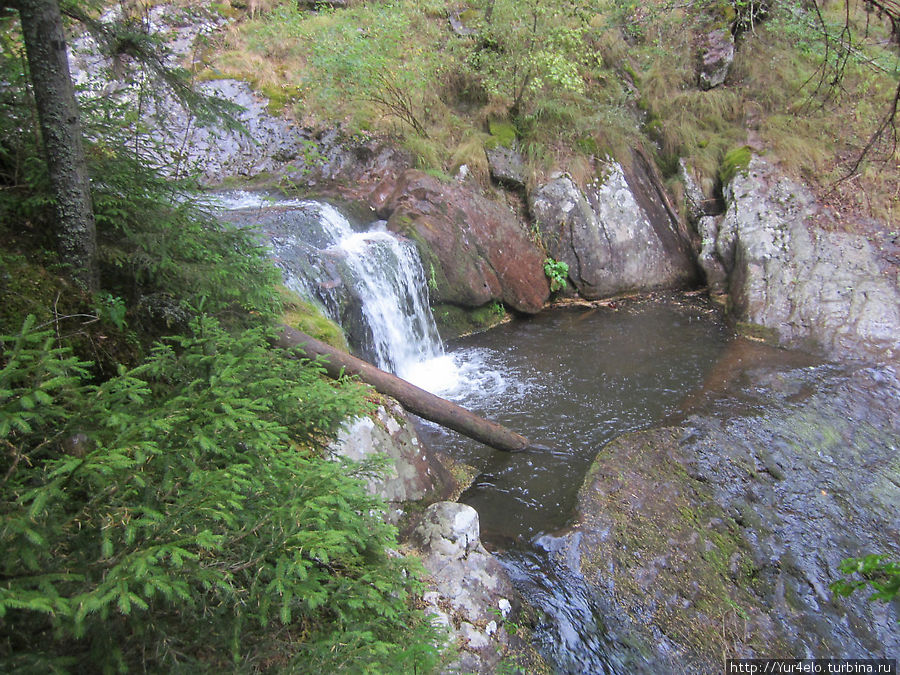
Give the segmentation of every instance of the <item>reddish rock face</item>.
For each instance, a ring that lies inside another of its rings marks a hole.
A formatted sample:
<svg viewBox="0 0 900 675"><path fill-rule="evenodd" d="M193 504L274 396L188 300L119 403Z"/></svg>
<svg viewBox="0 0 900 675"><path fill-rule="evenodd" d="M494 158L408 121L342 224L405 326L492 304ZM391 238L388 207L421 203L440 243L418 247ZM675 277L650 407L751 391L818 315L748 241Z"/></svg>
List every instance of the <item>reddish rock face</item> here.
<svg viewBox="0 0 900 675"><path fill-rule="evenodd" d="M410 170L400 175L392 195L383 202L382 213L389 216L388 227L395 232L413 239L419 247L426 273L433 281L433 300L475 308L497 299L518 312L537 313L551 294L543 268L544 256L511 211L461 185L444 183L422 172Z"/></svg>

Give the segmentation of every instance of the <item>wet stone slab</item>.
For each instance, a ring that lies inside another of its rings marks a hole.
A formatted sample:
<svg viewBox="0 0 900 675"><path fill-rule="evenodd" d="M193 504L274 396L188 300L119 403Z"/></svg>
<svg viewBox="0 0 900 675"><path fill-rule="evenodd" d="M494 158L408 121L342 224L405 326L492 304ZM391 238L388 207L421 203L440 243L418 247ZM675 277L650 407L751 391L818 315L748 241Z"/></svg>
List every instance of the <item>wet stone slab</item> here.
<svg viewBox="0 0 900 675"><path fill-rule="evenodd" d="M900 653L897 606L866 602L865 592L848 599L836 597L829 588L843 559L875 552L900 555L900 382L892 368L870 368L848 373L828 364L784 370L758 365L725 383L677 425L621 436L603 449L590 469L579 497L578 552L577 565L598 604L643 636L644 650L681 672L708 672L721 666L723 656L876 657Z"/></svg>

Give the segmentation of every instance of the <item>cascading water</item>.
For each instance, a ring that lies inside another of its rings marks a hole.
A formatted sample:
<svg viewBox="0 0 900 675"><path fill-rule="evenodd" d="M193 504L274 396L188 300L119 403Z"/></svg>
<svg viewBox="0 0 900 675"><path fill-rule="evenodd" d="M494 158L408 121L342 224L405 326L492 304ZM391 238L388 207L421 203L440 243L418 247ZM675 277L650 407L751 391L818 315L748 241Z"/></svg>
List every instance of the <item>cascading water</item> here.
<svg viewBox="0 0 900 675"><path fill-rule="evenodd" d="M276 200L258 193L238 192L220 196L219 202L237 222L259 224L271 242L274 260L284 270L286 286L321 305L330 318L348 330L355 347L378 366L431 391L447 391L458 381L453 360L446 356L428 303L426 277L414 245L386 231L383 221L371 222L365 231L356 231L346 217L330 204L309 200Z"/></svg>
<svg viewBox="0 0 900 675"><path fill-rule="evenodd" d="M834 501L822 487L840 475L832 465L844 455L881 461L896 448L895 396L891 387L862 400L856 388L846 390L835 415L826 396L812 401L809 420L798 404L824 377L803 367L784 379L777 365L761 374L753 358L742 366L746 351L715 318L717 312L699 301L621 303L620 308L559 310L455 342L448 355L440 345L425 295L428 283L412 246L390 234L377 222L358 232L333 206L310 201L271 201L245 192L223 201L235 222L262 226L289 286L320 303L350 333L352 345L382 367L553 447L534 452L498 453L427 424L419 430L427 444L475 468L479 475L459 498L479 511L482 539L495 553L524 597L540 611L533 633L537 646L557 673L615 673L694 672L681 644L631 618L645 591L629 601L629 572L617 569L613 558L597 558L580 544L589 524L568 530L585 472L610 439L672 420L686 427L678 442L679 452L693 453L691 467L714 480L718 495L731 505L761 502L762 514L776 494L789 494L791 509L778 510L777 525L759 525L766 538L791 526L778 545L795 548L786 583L794 584L793 597L815 609L790 624L795 634L810 633L809 643L832 646L826 653L868 653L878 626L867 619L848 623L842 608L821 605L808 588L817 571L817 541L830 521L830 540L850 551L841 510L850 503L861 514L872 508L848 488ZM606 471L637 506L652 505L657 478L641 483L627 456L618 470L609 456ZM716 395L703 405L707 390L715 393L721 381L732 383L750 408L744 421ZM669 567L664 539L660 554L649 548L641 580ZM607 526L594 537L627 552L631 534ZM652 601L674 612L691 611L692 602L655 591ZM841 425L828 419L866 419L868 426L848 423L846 431L819 432L818 405L827 428ZM817 515L814 529L792 506L806 499ZM893 505L896 483L885 478L876 495ZM736 460L709 451L711 440L719 436ZM660 481L694 480L674 470L658 474ZM886 519L885 534L876 549L895 549ZM760 425L755 416L762 411L780 423ZM667 465L654 451L646 459L654 467ZM740 454L755 443L760 460ZM777 601L772 603L777 621L795 620L778 612ZM692 414L707 405L709 422ZM755 399L770 387L764 407ZM785 469L771 457L783 452ZM747 478L733 467L750 466ZM798 463L807 444L807 465ZM763 361L779 363L770 351ZM772 428L785 435L775 443ZM820 447L836 453L823 458ZM764 540L755 533L747 542Z"/></svg>
<svg viewBox="0 0 900 675"><path fill-rule="evenodd" d="M386 231L375 231L348 235L336 244L336 249L342 253L356 294L362 301L362 309L372 336L371 349L374 353L376 365L407 379L414 376L417 364L435 359L443 355L443 348L424 291L427 287L424 272L415 249L410 243L401 241Z"/></svg>

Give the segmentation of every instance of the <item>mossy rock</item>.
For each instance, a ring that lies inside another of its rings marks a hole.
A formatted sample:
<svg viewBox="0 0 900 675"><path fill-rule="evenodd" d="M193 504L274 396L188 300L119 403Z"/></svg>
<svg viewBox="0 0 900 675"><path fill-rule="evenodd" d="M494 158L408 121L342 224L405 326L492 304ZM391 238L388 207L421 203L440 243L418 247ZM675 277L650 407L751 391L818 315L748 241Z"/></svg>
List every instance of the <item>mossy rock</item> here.
<svg viewBox="0 0 900 675"><path fill-rule="evenodd" d="M279 290L283 305L282 322L338 349L349 351L347 340L340 326L323 315L319 308L304 299L289 289L282 286Z"/></svg>
<svg viewBox="0 0 900 675"><path fill-rule="evenodd" d="M620 436L602 450L589 471L579 495L582 573L594 592L603 595L606 589L616 589L610 600L628 617L630 625L648 630L648 638L659 631L688 651L692 662L712 666L738 642L757 651L784 646L770 629L766 615L768 609L756 595L757 573L748 541L734 517L716 502L710 485L693 475L692 460L681 448L682 428L672 427Z"/></svg>
<svg viewBox="0 0 900 675"><path fill-rule="evenodd" d="M776 329L752 322L736 322L736 329L739 334L750 339L764 342L768 344L775 345L779 345L779 333Z"/></svg>
<svg viewBox="0 0 900 675"><path fill-rule="evenodd" d="M442 339L447 340L462 336L485 331L508 320L509 316L502 304L498 302L492 302L478 308L464 308L450 304L437 304L432 307L433 314Z"/></svg>

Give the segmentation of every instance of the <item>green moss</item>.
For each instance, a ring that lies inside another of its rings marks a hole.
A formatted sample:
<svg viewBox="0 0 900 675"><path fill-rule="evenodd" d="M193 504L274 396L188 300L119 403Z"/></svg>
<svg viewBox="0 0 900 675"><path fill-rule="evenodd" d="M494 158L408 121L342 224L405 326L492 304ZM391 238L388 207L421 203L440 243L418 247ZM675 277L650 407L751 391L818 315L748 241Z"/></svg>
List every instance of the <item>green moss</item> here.
<svg viewBox="0 0 900 675"><path fill-rule="evenodd" d="M517 136L517 131L515 126L510 122L495 120L489 121L489 131L491 135L499 145L512 148L515 143Z"/></svg>
<svg viewBox="0 0 900 675"><path fill-rule="evenodd" d="M779 342L779 334L776 329L750 322L737 322L736 327L738 333L748 338L764 342L768 344L777 345Z"/></svg>
<svg viewBox="0 0 900 675"><path fill-rule="evenodd" d="M465 335L485 331L510 319L508 313L500 302L492 302L478 308L472 309L449 304L437 304L433 306L433 312L441 337L446 340Z"/></svg>
<svg viewBox="0 0 900 675"><path fill-rule="evenodd" d="M279 86L265 86L261 88L261 93L268 98L267 111L274 116L279 116L296 101L300 98L300 91L298 87L287 85Z"/></svg>
<svg viewBox="0 0 900 675"><path fill-rule="evenodd" d="M475 28L481 19L481 12L473 8L469 8L459 14L459 21L467 28Z"/></svg>
<svg viewBox="0 0 900 675"><path fill-rule="evenodd" d="M751 146L745 145L734 149L726 153L721 163L719 171L719 176L723 185L728 185L738 172L745 172L749 165L752 155Z"/></svg>
<svg viewBox="0 0 900 675"><path fill-rule="evenodd" d="M320 310L311 303L302 299L296 293L284 287L280 287L279 293L282 299L284 310L282 317L282 322L336 348L347 351L348 347L345 335L340 327L322 314Z"/></svg>

